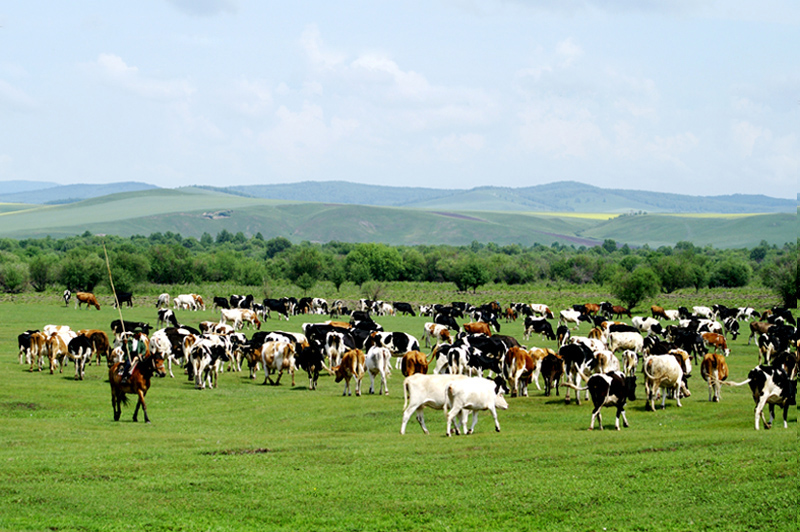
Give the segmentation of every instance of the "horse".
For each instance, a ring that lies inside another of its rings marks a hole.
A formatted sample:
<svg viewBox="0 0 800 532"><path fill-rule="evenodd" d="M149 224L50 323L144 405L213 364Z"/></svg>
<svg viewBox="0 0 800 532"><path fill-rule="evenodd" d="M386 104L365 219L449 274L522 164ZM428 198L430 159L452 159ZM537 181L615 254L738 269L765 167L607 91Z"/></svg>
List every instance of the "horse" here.
<svg viewBox="0 0 800 532"><path fill-rule="evenodd" d="M141 405L146 423L150 423L145 404L144 398L150 386L151 378L154 374L163 379L166 375L163 363L163 357L159 354L146 353L136 365L126 384L122 384L122 377L119 373L120 366L125 362L117 362L109 368L109 380L111 388L112 406L114 413L114 420L119 421L121 414L121 405L129 403L126 394L138 394L138 401L133 416L133 421L138 422L138 412Z"/></svg>

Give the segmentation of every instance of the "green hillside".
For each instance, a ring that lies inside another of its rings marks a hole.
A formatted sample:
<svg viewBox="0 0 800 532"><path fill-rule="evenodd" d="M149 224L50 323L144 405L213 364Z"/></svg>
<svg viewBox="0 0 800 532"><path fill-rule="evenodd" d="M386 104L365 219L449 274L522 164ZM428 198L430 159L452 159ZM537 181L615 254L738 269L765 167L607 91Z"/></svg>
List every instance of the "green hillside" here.
<svg viewBox="0 0 800 532"><path fill-rule="evenodd" d="M688 240L698 245L711 244L720 248L754 246L763 240L779 245L797 238L797 216L791 214L682 216L678 215L653 215L610 217L599 215L518 212L439 209L421 209L324 203L302 203L260 199L196 188L158 189L109 195L66 205L0 205L0 237L18 238L75 235L86 231L126 236L170 231L199 238L205 232L215 235L224 229L233 233L242 232L248 236L259 232L266 238L284 236L295 242L305 241L326 242L333 240L353 242L380 242L397 245L442 244L464 245L474 241L524 245L561 243L592 246L610 237L621 244L658 246ZM501 195L496 200L499 204L509 200Z"/></svg>

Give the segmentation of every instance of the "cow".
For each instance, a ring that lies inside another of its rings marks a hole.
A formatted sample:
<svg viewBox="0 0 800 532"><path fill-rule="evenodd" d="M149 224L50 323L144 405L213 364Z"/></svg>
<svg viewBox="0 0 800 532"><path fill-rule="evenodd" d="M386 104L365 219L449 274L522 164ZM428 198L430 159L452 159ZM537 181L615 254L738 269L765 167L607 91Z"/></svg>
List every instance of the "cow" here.
<svg viewBox="0 0 800 532"><path fill-rule="evenodd" d="M497 416L497 409L507 410L508 404L503 396L508 390L501 376L491 380L480 377L474 377L463 380L458 380L450 382L447 387L446 394L447 426L446 431L447 437L451 436L451 428L453 420L456 416L460 416L460 426L464 435L473 433L477 423L479 411L489 410L494 418L496 431L500 432L500 426ZM472 426L467 432L467 417L470 410L473 414Z"/></svg>
<svg viewBox="0 0 800 532"><path fill-rule="evenodd" d="M489 324L484 322L472 322L468 323L463 323L463 330L469 334L484 334L487 336L491 336L492 333Z"/></svg>
<svg viewBox="0 0 800 532"><path fill-rule="evenodd" d="M715 354L719 349L723 349L723 353L726 357L730 355L730 350L728 347L727 342L724 336L720 334L716 333L709 332L701 333L706 349L710 346L713 346Z"/></svg>
<svg viewBox="0 0 800 532"><path fill-rule="evenodd" d="M59 367L59 373L62 373L68 354L68 345L71 340L76 337L76 334L70 330L47 333L45 328L46 342L46 352L49 358L50 374L53 374L57 363Z"/></svg>
<svg viewBox="0 0 800 532"><path fill-rule="evenodd" d="M62 295L62 299L63 298L65 302L65 306L68 306L71 298L72 293L70 289L65 289Z"/></svg>
<svg viewBox="0 0 800 532"><path fill-rule="evenodd" d="M129 307L133 306L132 300L134 295L130 292L115 292L115 300L112 305L116 308L118 304L120 306L126 302Z"/></svg>
<svg viewBox="0 0 800 532"><path fill-rule="evenodd" d="M159 308L157 312L157 326L165 325L169 324L173 327L181 327L177 320L173 311L173 310L166 308Z"/></svg>
<svg viewBox="0 0 800 532"><path fill-rule="evenodd" d="M609 332L608 337L608 349L614 353L620 350L633 350L638 354L643 352L643 337L637 332Z"/></svg>
<svg viewBox="0 0 800 532"><path fill-rule="evenodd" d="M453 381L467 379L466 375L434 375L416 374L405 378L403 383L404 395L403 413L400 434L405 434L407 424L412 414L416 413L416 418L425 434L430 434L424 422L423 410L426 406L439 410L443 410L446 402L446 391L449 384Z"/></svg>
<svg viewBox="0 0 800 532"><path fill-rule="evenodd" d="M548 319L554 319L554 314L547 305L541 304L530 304L529 307L535 315L544 317Z"/></svg>
<svg viewBox="0 0 800 532"><path fill-rule="evenodd" d="M48 356L47 336L43 332L35 331L31 333L29 338L30 348L29 352L26 352L26 358L30 364L28 372L33 372L35 365L38 371L42 371L43 360L45 356Z"/></svg>
<svg viewBox="0 0 800 532"><path fill-rule="evenodd" d="M772 326L770 323L761 321L755 321L749 323L750 333L748 340L748 345L750 345L752 339L757 335L761 335L767 333Z"/></svg>
<svg viewBox="0 0 800 532"><path fill-rule="evenodd" d="M193 370L196 389L205 389L208 384L209 389L218 387L218 376L222 368L224 362L229 360L223 343L214 338L201 338L192 345L189 351L189 357Z"/></svg>
<svg viewBox="0 0 800 532"><path fill-rule="evenodd" d="M18 335L19 359L19 364L30 364L35 355L36 343L32 340L32 336L40 331L37 330L28 330Z"/></svg>
<svg viewBox="0 0 800 532"><path fill-rule="evenodd" d="M83 380L85 373L85 365L87 360L91 360L93 352L92 349L92 341L85 336L79 335L70 340L67 346L68 357L72 360L75 366L75 380Z"/></svg>
<svg viewBox="0 0 800 532"><path fill-rule="evenodd" d="M541 371L544 382L544 396L550 396L553 386L555 386L556 395L559 395L559 386L561 377L563 373L563 361L559 356L551 351L541 360Z"/></svg>
<svg viewBox="0 0 800 532"><path fill-rule="evenodd" d="M80 308L84 304L86 304L88 309L92 305L98 310L100 310L100 306L94 294L87 292L78 292L75 294L76 304L75 309Z"/></svg>
<svg viewBox="0 0 800 532"><path fill-rule="evenodd" d="M423 337L426 347L431 347L431 340L435 338L437 344L442 343L451 343L452 341L448 328L444 325L437 324L432 322L426 322L423 327L424 327Z"/></svg>
<svg viewBox="0 0 800 532"><path fill-rule="evenodd" d="M574 310L567 309L560 311L558 324L560 325L569 323L573 323L576 325L572 329L577 329L580 325L580 321L591 322L591 318L585 313Z"/></svg>
<svg viewBox="0 0 800 532"><path fill-rule="evenodd" d="M512 398L518 395L527 397L528 393L527 389L532 377L536 364L528 351L520 347L512 347L507 352L504 361L504 375L508 382Z"/></svg>
<svg viewBox="0 0 800 532"><path fill-rule="evenodd" d="M701 363L701 377L708 382L709 394L709 402L719 402L721 398L720 395L721 382L726 380L728 376L728 366L724 357L716 353L707 353Z"/></svg>
<svg viewBox="0 0 800 532"><path fill-rule="evenodd" d="M601 411L602 407L617 407L615 429L620 431L620 417L622 417L624 427L630 427L625 412L625 407L628 397L624 375L619 370L603 373L597 373L587 378L587 384L586 388L576 387L569 383L564 385L575 388L577 394L584 390L589 391L593 404L593 408L589 430L593 430L596 419L601 430L603 430Z"/></svg>
<svg viewBox="0 0 800 532"><path fill-rule="evenodd" d="M215 296L213 299L212 311L215 308L226 309L230 309L230 305L228 299L223 297Z"/></svg>
<svg viewBox="0 0 800 532"><path fill-rule="evenodd" d="M797 366L796 359L792 357L788 368L784 365L758 365L749 372L747 380L738 383L730 382L724 383L733 386L741 386L745 384L749 384L755 404L754 418L755 430L760 430L760 420L764 423L764 429L771 429L775 417L773 408L777 405L783 409L783 420L784 428L788 428L788 413L789 407L796 404L797 382ZM765 418L763 410L768 404L770 415L769 422Z"/></svg>
<svg viewBox="0 0 800 532"><path fill-rule="evenodd" d="M528 351L534 363L534 372L532 377L532 381L535 385L537 389L542 390L538 380L542 370L542 360L549 354L555 354L553 350L549 348L541 348L533 347Z"/></svg>
<svg viewBox="0 0 800 532"><path fill-rule="evenodd" d="M663 334L663 329L658 320L648 317L641 317L637 316L632 318L632 325L637 328L639 332L646 335L651 333L658 334Z"/></svg>
<svg viewBox="0 0 800 532"><path fill-rule="evenodd" d="M86 336L90 341L92 346L92 350L96 357L98 366L100 363L101 357L106 357L109 367L111 363L109 356L110 352L109 340L107 335L104 331L96 329L83 329L78 331L78 335ZM91 359L88 361L91 366Z"/></svg>
<svg viewBox="0 0 800 532"><path fill-rule="evenodd" d="M361 396L361 383L365 370L365 356L362 350L358 349L353 349L346 352L342 357L341 363L333 368L336 384L345 379L345 386L342 396L351 396L350 380L355 378L355 396Z"/></svg>
<svg viewBox="0 0 800 532"><path fill-rule="evenodd" d="M446 314L438 313L434 316L434 323L446 326L449 329L458 332L461 330L454 317Z"/></svg>
<svg viewBox="0 0 800 532"><path fill-rule="evenodd" d="M176 310L180 309L183 310L191 310L195 311L198 310L198 305L194 297L190 294L181 294L173 299L173 308Z"/></svg>
<svg viewBox="0 0 800 532"><path fill-rule="evenodd" d="M309 379L309 390L316 390L320 369L324 368L324 354L322 345L316 342L311 342L308 346L301 348L296 355L296 362L299 367L307 372Z"/></svg>
<svg viewBox="0 0 800 532"><path fill-rule="evenodd" d="M517 320L518 316L518 312L513 308L510 307L505 310L505 314L504 314L506 322L507 323L514 322Z"/></svg>
<svg viewBox="0 0 800 532"><path fill-rule="evenodd" d="M324 352L328 361L328 370L334 366L338 365L343 354L347 351L358 347L352 334L345 330L336 331L332 330L326 334L323 345ZM362 343L361 347L365 347Z"/></svg>
<svg viewBox="0 0 800 532"><path fill-rule="evenodd" d="M595 352L595 356L597 363L595 369L595 373L607 373L613 371L620 371L620 361L614 354L614 353L608 350L600 350Z"/></svg>
<svg viewBox="0 0 800 532"><path fill-rule="evenodd" d="M384 332L376 331L371 333L364 346L367 350L373 345L388 347L394 357L399 357L408 352L414 350L419 350L419 342L415 337L407 333L399 332ZM400 359L396 363L399 370Z"/></svg>
<svg viewBox="0 0 800 532"><path fill-rule="evenodd" d="M123 331L128 332L142 332L148 336L152 328L149 324L142 322L123 320L116 319L111 322L110 327L113 332L117 335L121 334Z"/></svg>
<svg viewBox="0 0 800 532"><path fill-rule="evenodd" d="M155 305L157 309L158 308L163 307L169 307L170 297L168 293L161 293L158 297Z"/></svg>
<svg viewBox="0 0 800 532"><path fill-rule="evenodd" d="M664 319L668 320L670 319L663 307L656 305L651 305L651 311L652 317L659 320L663 318Z"/></svg>
<svg viewBox="0 0 800 532"><path fill-rule="evenodd" d="M730 334L731 338L735 341L740 333L740 328L739 323L735 317L729 317L723 320L723 324L726 334Z"/></svg>
<svg viewBox="0 0 800 532"><path fill-rule="evenodd" d="M265 376L264 384L279 385L284 369L290 373L293 387L295 384L295 348L294 344L284 341L268 341L263 344L261 348L261 360ZM269 375L275 371L279 372L277 378L274 383Z"/></svg>
<svg viewBox="0 0 800 532"><path fill-rule="evenodd" d="M628 400L636 400L635 394L637 377L636 377L635 372L638 362L638 357L635 351L629 350L623 351L621 367L625 378Z"/></svg>
<svg viewBox="0 0 800 532"><path fill-rule="evenodd" d="M246 295L248 296L236 295L235 294L230 296L229 304L229 308L248 309L252 309L253 299L253 294Z"/></svg>
<svg viewBox="0 0 800 532"><path fill-rule="evenodd" d="M196 307L205 311L206 307L203 299L201 295L193 293L192 292L191 297L194 299Z"/></svg>
<svg viewBox="0 0 800 532"><path fill-rule="evenodd" d="M687 397L691 395L684 381L684 375L688 375L691 369L691 363L688 353L677 348L669 354L663 355L653 355L645 358L643 369L645 376L645 386L647 397L646 410L654 411L656 394L662 388L666 389L662 392L662 409L664 409L667 394L665 390L673 390L677 406L681 408L680 398L682 393Z"/></svg>
<svg viewBox="0 0 800 532"><path fill-rule="evenodd" d="M369 374L370 378L370 385L369 394L374 394L374 385L376 375L380 375L380 384L379 395L383 394L388 395L387 374L390 370L389 366L389 362L391 358L391 353L388 348L382 347L371 347L366 354L364 362L365 372Z"/></svg>
<svg viewBox="0 0 800 532"><path fill-rule="evenodd" d="M233 324L234 329L241 329L246 322L249 326L260 329L261 323L255 312L249 309L243 309L235 308L233 309L220 309L221 317L220 323L222 324L230 322Z"/></svg>
<svg viewBox="0 0 800 532"><path fill-rule="evenodd" d="M752 319L759 319L761 316L761 314L751 307L739 307L735 320L742 320L749 321Z"/></svg>
<svg viewBox="0 0 800 532"><path fill-rule="evenodd" d="M403 355L402 364L401 366L402 374L406 377L416 374L427 374L429 366L427 358L424 354L419 351L415 350L414 351L410 351Z"/></svg>
<svg viewBox="0 0 800 532"><path fill-rule="evenodd" d="M615 317L620 318L623 314L628 316L626 317L631 318L632 318L632 316L630 310L624 307L618 305L614 305L610 308L612 308L612 313Z"/></svg>
<svg viewBox="0 0 800 532"><path fill-rule="evenodd" d="M561 347L559 350L559 355L563 362L566 375L565 381L579 387L581 375L588 375L592 373L595 367L597 362L591 349L585 345L580 343L572 343ZM568 388L565 395L565 403L570 404L570 393ZM580 394L576 392L576 404L580 406Z"/></svg>
<svg viewBox="0 0 800 532"><path fill-rule="evenodd" d="M548 340L555 341L556 337L551 324L544 318L534 318L526 315L524 323L524 339L528 340L533 332L539 333Z"/></svg>

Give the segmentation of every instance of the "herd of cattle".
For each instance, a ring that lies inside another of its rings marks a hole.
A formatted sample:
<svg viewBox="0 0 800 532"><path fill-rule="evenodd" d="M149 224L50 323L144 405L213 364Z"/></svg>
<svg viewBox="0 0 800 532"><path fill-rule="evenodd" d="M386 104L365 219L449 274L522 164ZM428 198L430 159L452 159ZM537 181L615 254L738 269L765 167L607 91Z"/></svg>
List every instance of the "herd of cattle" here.
<svg viewBox="0 0 800 532"><path fill-rule="evenodd" d="M387 393L392 357L403 374L404 407L401 434L414 413L424 433L428 433L422 412L425 406L446 411L447 429L468 433L474 429L479 411L490 410L498 430L497 410L509 407L503 394L527 396L531 381L547 395L565 386L565 403L570 403L570 391L574 389L577 405L583 390L593 403L590 427L602 426L601 407L616 408L616 430L628 425L625 409L626 401L635 399L637 367L643 374L647 410L653 410L660 394L662 409L669 396L681 407L681 397L689 396L688 379L698 362L711 401L720 401L720 385L750 386L755 403L755 428L772 425L775 405L782 408L785 428L789 406L796 404L798 333L795 319L790 310L776 307L760 313L751 307L730 308L720 305L667 309L652 305L651 316L634 316L626 309L606 302L574 305L559 312L555 331L551 322L557 316L544 304L514 303L503 309L497 301L475 307L462 302L419 306L419 314L431 317L421 333L429 354L422 353L417 337L404 332L388 332L372 318L400 314L418 315L411 303L359 300L351 310L338 300L329 305L323 298L265 299L259 304L250 296L213 297L213 307L219 309L220 321L200 321L198 329L178 322L175 311L207 309L199 294L183 294L174 298L162 293L156 301L158 330L152 333L149 323L115 320L110 324L113 340L101 329L72 330L69 326L46 325L42 330L29 330L19 335L19 362L41 372L46 359L51 373L73 361L76 379L83 379L86 365L105 357L109 367L136 353L125 353L135 345L143 357L151 357L173 378L172 364L182 367L198 389L217 387L218 375L226 369L239 372L246 361L252 379L263 370L265 384L279 384L284 372L289 373L294 386L296 369L306 370L310 389L316 389L320 372L325 371L344 383L343 395L360 394L363 376L370 376L370 392ZM735 339L740 333L740 321L749 325L748 345L755 338L759 351L759 363L742 383L727 382L728 337ZM261 331L261 324L274 313L288 321L290 316L328 315L329 321L302 324L302 333ZM555 349L523 346L512 336L500 334L502 320L508 321L524 319L524 341L536 334L557 344ZM74 294L77 308L84 304L101 308L93 293L66 291L63 298L67 305ZM586 337L571 334L583 321L593 325ZM114 304L132 303L132 294L118 293ZM472 427L467 430L468 412L473 414ZM624 315L630 318L630 323L613 320ZM254 330L249 338L241 331L246 327Z"/></svg>

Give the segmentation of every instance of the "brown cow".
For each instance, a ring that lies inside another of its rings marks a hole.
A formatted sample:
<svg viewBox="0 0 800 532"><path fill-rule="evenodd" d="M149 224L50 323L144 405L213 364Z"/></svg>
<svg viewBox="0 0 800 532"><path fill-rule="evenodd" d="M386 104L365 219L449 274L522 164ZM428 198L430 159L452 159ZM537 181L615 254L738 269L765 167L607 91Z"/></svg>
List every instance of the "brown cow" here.
<svg viewBox="0 0 800 532"><path fill-rule="evenodd" d="M351 395L350 384L351 378L355 377L356 381L355 388L356 397L361 395L361 382L365 372L365 354L359 349L352 349L343 354L340 365L333 367L335 378L335 382L338 383L345 379L345 385L343 395Z"/></svg>
<svg viewBox="0 0 800 532"><path fill-rule="evenodd" d="M518 317L517 311L514 309L509 307L505 311L505 318L507 323L514 321L516 321Z"/></svg>
<svg viewBox="0 0 800 532"><path fill-rule="evenodd" d="M94 294L87 292L78 292L75 294L76 300L76 308L80 308L81 304L86 304L88 309L89 306L94 306L97 310L101 310L99 304Z"/></svg>
<svg viewBox="0 0 800 532"><path fill-rule="evenodd" d="M542 348L533 347L528 351L533 360L535 368L532 378L533 383L536 385L537 389L541 390L541 387L539 383L539 376L541 372L542 360L549 354L554 354L553 350L549 348Z"/></svg>
<svg viewBox="0 0 800 532"><path fill-rule="evenodd" d="M660 320L661 318L668 320L670 319L666 313L664 308L656 305L652 305L651 308L652 317Z"/></svg>
<svg viewBox="0 0 800 532"><path fill-rule="evenodd" d="M757 333L759 336L763 334L767 333L772 324L766 322L760 321L754 321L749 324L750 329L751 333L748 339L748 346Z"/></svg>
<svg viewBox="0 0 800 532"><path fill-rule="evenodd" d="M719 402L721 398L720 395L721 382L725 380L728 376L728 367L724 357L716 353L707 353L704 358L701 364L701 374L704 380L708 381L709 393L709 402Z"/></svg>
<svg viewBox="0 0 800 532"><path fill-rule="evenodd" d="M533 372L535 368L535 364L529 352L521 347L511 347L507 352L505 356L504 372L510 388L512 397L519 395L524 396L528 396L527 387L531 380Z"/></svg>
<svg viewBox="0 0 800 532"><path fill-rule="evenodd" d="M622 318L620 317L624 314L631 318L632 316L630 311L624 307L616 305L612 306L612 313L618 318Z"/></svg>
<svg viewBox="0 0 800 532"><path fill-rule="evenodd" d="M541 371L544 381L544 396L550 396L553 385L555 385L555 390L557 397L559 394L559 384L563 371L563 360L556 354L552 352L546 355L542 360L541 365Z"/></svg>
<svg viewBox="0 0 800 532"><path fill-rule="evenodd" d="M107 364L110 368L113 362L110 356L111 351L107 334L104 331L95 329L84 329L78 331L78 334L85 336L92 342L92 349L96 355L97 365L100 365L101 356L105 356L107 360ZM88 364L91 365L91 359Z"/></svg>
<svg viewBox="0 0 800 532"><path fill-rule="evenodd" d="M419 351L413 350L415 351L410 351L403 355L402 362L402 374L406 377L416 374L427 374L429 365L426 355Z"/></svg>
<svg viewBox="0 0 800 532"><path fill-rule="evenodd" d="M470 322L463 325L464 330L469 334L484 334L487 336L491 336L491 332L489 324L482 322Z"/></svg>
<svg viewBox="0 0 800 532"><path fill-rule="evenodd" d="M192 293L191 296L194 300L197 307L202 308L205 312L206 308L203 298L200 295Z"/></svg>
<svg viewBox="0 0 800 532"><path fill-rule="evenodd" d="M597 315L597 314L600 310L600 305L593 303L585 303L584 307L587 313L591 315Z"/></svg>
<svg viewBox="0 0 800 532"><path fill-rule="evenodd" d="M728 356L730 353L725 337L720 334L716 333L707 332L702 334L703 340L706 347L713 346L715 354L721 347L725 356Z"/></svg>

